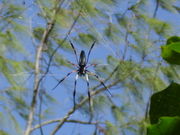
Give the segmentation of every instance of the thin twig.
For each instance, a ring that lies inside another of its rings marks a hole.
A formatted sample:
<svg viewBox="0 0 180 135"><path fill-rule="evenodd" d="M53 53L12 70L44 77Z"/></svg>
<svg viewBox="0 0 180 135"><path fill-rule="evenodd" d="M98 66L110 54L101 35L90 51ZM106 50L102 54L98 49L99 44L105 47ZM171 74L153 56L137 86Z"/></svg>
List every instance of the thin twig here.
<svg viewBox="0 0 180 135"><path fill-rule="evenodd" d="M99 122L89 122L77 120L72 120L74 119L70 120L66 120L67 123L75 123L89 125L103 124L105 123ZM31 130L31 132L34 131L34 130L46 125L53 123L61 122L63 120L59 119L53 119L55 120L50 120L45 122L40 125L38 125L34 126Z"/></svg>
<svg viewBox="0 0 180 135"><path fill-rule="evenodd" d="M153 14L153 18L156 18L157 13L159 6L159 0L156 0L156 6Z"/></svg>
<svg viewBox="0 0 180 135"><path fill-rule="evenodd" d="M39 119L39 125L41 125L41 113L42 109L43 95L43 90L44 89L40 90L39 95L39 101L40 99L39 107L39 111L38 115ZM39 127L41 135L44 135L43 130L43 128L41 126ZM41 84L42 84L42 83L41 82Z"/></svg>
<svg viewBox="0 0 180 135"><path fill-rule="evenodd" d="M127 29L125 36L125 45L124 52L122 58L122 60L125 60L125 58L127 51L129 45L128 38L129 33Z"/></svg>

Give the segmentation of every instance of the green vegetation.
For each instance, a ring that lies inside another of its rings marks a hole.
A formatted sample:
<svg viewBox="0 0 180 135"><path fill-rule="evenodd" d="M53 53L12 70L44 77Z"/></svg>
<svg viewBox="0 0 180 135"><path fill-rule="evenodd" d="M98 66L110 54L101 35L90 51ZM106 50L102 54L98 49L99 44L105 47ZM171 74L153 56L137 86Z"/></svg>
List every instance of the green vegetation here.
<svg viewBox="0 0 180 135"><path fill-rule="evenodd" d="M139 0L135 1L129 0L125 1L111 0L76 0L72 1L56 0L24 0L20 1L16 0L0 0L0 7L0 99L0 135L33 135L76 134L98 135L102 134L107 135L179 135L178 129L180 121L180 81L180 49L179 24L175 21L179 19L179 12L178 1L174 0ZM78 80L76 97L77 105L76 110L73 110L73 98L74 76L69 77L59 86L53 91L50 90L56 85L58 81L74 68L67 60L77 63L69 42L70 39L77 49L78 55L82 49L87 52L92 43L96 41L90 57L90 63L95 63L100 65L90 69L101 77L109 88L113 96L110 97L104 87L100 85L95 78L89 76L93 105L93 112L92 121L88 122L91 116L89 110L86 82Z"/></svg>

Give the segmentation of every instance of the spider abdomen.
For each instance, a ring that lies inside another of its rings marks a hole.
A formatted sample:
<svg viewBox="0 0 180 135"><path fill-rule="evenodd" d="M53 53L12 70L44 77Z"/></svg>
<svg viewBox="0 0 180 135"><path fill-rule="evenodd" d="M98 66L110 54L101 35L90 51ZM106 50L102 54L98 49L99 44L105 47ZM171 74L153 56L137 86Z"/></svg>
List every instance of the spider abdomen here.
<svg viewBox="0 0 180 135"><path fill-rule="evenodd" d="M81 66L85 66L86 64L86 58L85 51L83 49L80 54L79 63L80 68Z"/></svg>

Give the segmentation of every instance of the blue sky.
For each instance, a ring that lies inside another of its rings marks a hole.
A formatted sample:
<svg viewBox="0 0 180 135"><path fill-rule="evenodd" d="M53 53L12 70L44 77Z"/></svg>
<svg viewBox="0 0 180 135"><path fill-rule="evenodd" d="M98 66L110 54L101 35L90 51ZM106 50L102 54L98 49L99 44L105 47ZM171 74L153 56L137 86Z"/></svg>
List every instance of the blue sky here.
<svg viewBox="0 0 180 135"><path fill-rule="evenodd" d="M61 118L72 108L73 104L73 99L72 101L75 74L73 74L53 91L50 90L56 85L57 81L53 79L50 73L45 79L43 84L47 94L49 94L59 102L54 104L43 103L43 110L48 109L49 113L48 120ZM116 55L121 53L117 51L117 46L114 46L112 42L100 36L99 42L95 46L92 51L90 58L90 62L93 61L97 61L103 64L107 63L106 59L108 55L112 55L117 58L120 56ZM22 14L27 18L24 24L28 26L28 31L35 27L40 26L45 26L45 22L37 14L39 11L36 5L33 5L29 7L27 6L35 3L31 0L26 2L25 6L29 8ZM95 127L91 125L81 125L79 124L65 123L62 128L57 134L64 135L76 135L86 133L86 135L91 135ZM178 13L174 14L168 12L160 8L157 14L157 18L160 18L162 20L167 21L175 26L174 35L179 35L180 27L180 17ZM28 60L33 61L35 52L34 48L32 45L32 39L26 35L24 36L21 35L19 38L23 38L22 42L26 47L28 49L29 53L28 57L26 57ZM61 66L57 68L51 68L51 70L55 76L55 77L59 79L63 77L73 69ZM80 92L82 94L87 96L87 89L86 82L80 78L77 84L77 98ZM110 16L111 14L113 19L114 14L127 8L127 3L125 3L120 10L118 7L118 5L113 8L111 7L107 7L107 11ZM76 111L71 118L78 119L84 121L88 120L87 114ZM75 57L73 53L64 51L60 49L58 52L62 54L66 58L71 61L75 63ZM101 120L105 121L106 120L114 121L112 117L109 115L110 111L105 109L100 112L99 117L106 116L106 118L103 117ZM128 96L130 94L122 88L116 88L119 90L112 89L112 94L116 95L116 93ZM43 132L47 135L53 130L56 124L52 124L43 127ZM78 41L72 40L79 53L82 49L87 52L90 47L84 46L79 46ZM145 113L140 111L145 109L145 104L142 109L140 104L135 107L140 114L135 117L142 117L143 113ZM95 27L91 29L97 34L101 35L101 29L97 26L93 26ZM33 76L27 81L27 86L32 90ZM78 30L74 29L69 37L73 39L77 34ZM15 114L18 118L23 127L25 127L25 122ZM90 80L90 86L94 86L98 82L96 81ZM148 101L149 93L144 93L145 97L145 103ZM29 90L29 97L27 97L28 102L31 102L31 97L32 93ZM40 134L39 130L35 130L32 135L36 135ZM131 97L124 97L125 100L132 100L131 103L135 99L131 99ZM117 99L112 99L116 102L119 102L120 104L124 103ZM130 130L126 135L134 135ZM86 26L91 27L87 23ZM90 69L94 72L93 68ZM86 19L89 21L90 18ZM90 22L93 24L95 22ZM6 84L3 85L6 86ZM110 65L105 65L108 66ZM106 93L101 93L104 94Z"/></svg>

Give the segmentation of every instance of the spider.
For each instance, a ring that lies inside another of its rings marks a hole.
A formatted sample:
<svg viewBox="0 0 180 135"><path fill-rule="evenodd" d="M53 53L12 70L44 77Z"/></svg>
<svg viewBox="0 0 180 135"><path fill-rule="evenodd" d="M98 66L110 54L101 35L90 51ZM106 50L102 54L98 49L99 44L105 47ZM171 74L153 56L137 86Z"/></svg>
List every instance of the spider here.
<svg viewBox="0 0 180 135"><path fill-rule="evenodd" d="M89 71L89 70L86 69L91 66L95 66L98 64L88 64L89 58L91 51L94 46L96 41L94 41L89 50L87 57L87 58L86 60L86 55L84 50L81 50L80 55L78 60L78 58L76 50L72 42L70 41L69 41L72 48L74 52L76 58L77 64L75 64L69 61L67 62L69 63L76 67L77 67L77 69L70 72L64 77L60 80L59 81L56 86L51 90L53 90L61 83L71 74L73 73L77 73L75 78L74 87L73 96L74 110L76 106L75 95L76 97L76 87L77 81L80 75L80 77L81 77L85 76L87 84L88 94L89 107L91 107L91 97L89 84L89 80L88 75L92 75L92 76L96 77L96 78L104 87L109 93L111 95L110 91L109 90L102 80L99 77L99 76L94 73Z"/></svg>

